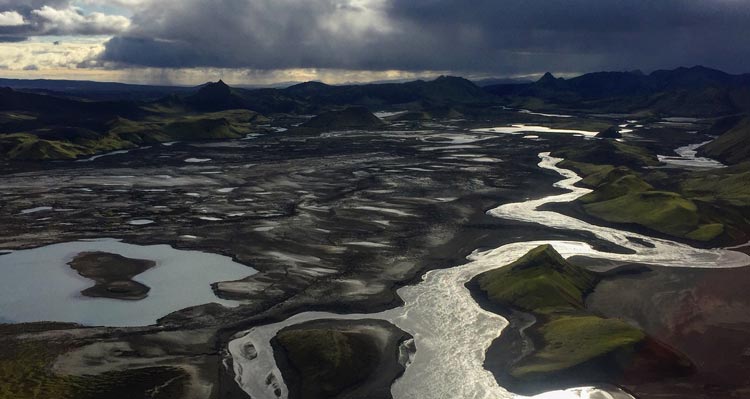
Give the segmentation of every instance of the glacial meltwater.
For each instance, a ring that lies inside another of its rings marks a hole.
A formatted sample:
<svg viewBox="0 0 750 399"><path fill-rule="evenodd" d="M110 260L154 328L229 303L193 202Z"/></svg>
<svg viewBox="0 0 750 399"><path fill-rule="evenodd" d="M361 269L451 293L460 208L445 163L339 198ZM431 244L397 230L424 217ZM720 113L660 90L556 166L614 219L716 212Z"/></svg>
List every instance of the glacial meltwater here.
<svg viewBox="0 0 750 399"><path fill-rule="evenodd" d="M591 191L573 185L581 180L574 172L556 167L561 160L543 152L539 167L555 171L565 178L554 185L570 191L564 194L517 203L503 205L489 211L491 215L504 219L543 224L552 228L588 231L600 238L632 250L633 254L619 254L597 251L587 243L571 241L544 241L511 243L492 250L472 253L466 265L427 272L420 283L398 289L404 305L381 313L344 315L318 312L301 313L279 323L259 326L238 334L229 344L236 383L253 398L287 398L288 391L275 360L269 341L283 328L311 320L326 319L379 319L388 321L415 337L416 351L404 374L391 387L395 399L444 398L502 399L522 397L498 385L495 378L483 365L487 349L509 323L499 315L484 310L475 301L464 284L479 274L509 264L539 245L550 244L564 257L579 255L632 262L639 262L669 266L710 268L723 267L740 267L750 264L750 257L742 253L721 249L697 249L683 244L590 224L555 212L537 210L543 204L572 201ZM534 397L538 399L588 399L592 398L633 399L629 394L613 387L584 387L544 393ZM653 246L637 245L628 236L648 242Z"/></svg>

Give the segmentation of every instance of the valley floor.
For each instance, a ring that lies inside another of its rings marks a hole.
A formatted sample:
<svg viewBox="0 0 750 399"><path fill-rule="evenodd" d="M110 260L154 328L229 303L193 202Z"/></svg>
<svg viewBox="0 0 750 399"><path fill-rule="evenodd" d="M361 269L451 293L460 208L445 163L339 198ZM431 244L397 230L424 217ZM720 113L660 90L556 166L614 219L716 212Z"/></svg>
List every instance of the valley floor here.
<svg viewBox="0 0 750 399"><path fill-rule="evenodd" d="M383 131L312 134L270 134L245 140L167 143L97 158L89 162L67 161L28 165L6 164L1 177L3 188L0 198L0 254L82 240L114 238L136 246L167 245L182 251L199 251L222 255L248 271L229 281L210 281L217 304L198 305L160 316L145 326L118 328L77 325L78 320L26 320L40 323L22 324L0 313L0 354L0 385L0 393L22 398L43 394L61 398L114 397L152 392L154 397L242 398L225 347L237 332L311 310L339 313L374 313L402 305L396 289L419 282L426 271L462 265L472 251L521 241L570 240L587 242L600 251L622 253L627 249L596 237L586 230L563 230L541 224L492 218L484 212L499 205L563 192L552 185L560 176L538 168L538 153L581 143L581 136L545 134L513 135L470 129L478 126L464 121L439 121L426 126L392 127ZM148 283L148 296L160 296L159 282ZM0 293L1 306L23 306ZM66 263L42 265L73 273ZM182 282L179 271L167 277ZM133 312L137 312L138 301L132 301ZM44 283L46 272L37 276Z"/></svg>

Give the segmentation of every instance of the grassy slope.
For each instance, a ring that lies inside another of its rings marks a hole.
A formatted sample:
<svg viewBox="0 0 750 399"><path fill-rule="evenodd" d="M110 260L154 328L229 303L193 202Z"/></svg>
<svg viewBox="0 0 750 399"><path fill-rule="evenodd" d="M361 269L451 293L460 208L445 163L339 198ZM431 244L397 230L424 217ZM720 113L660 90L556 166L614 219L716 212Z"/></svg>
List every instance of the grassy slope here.
<svg viewBox="0 0 750 399"><path fill-rule="evenodd" d="M595 140L579 146L561 149L554 152L552 156L563 158L567 160L598 165L611 165L632 167L657 166L661 165L657 157L645 149L632 145L609 140Z"/></svg>
<svg viewBox="0 0 750 399"><path fill-rule="evenodd" d="M745 117L739 121L715 140L702 147L699 151L702 155L718 159L723 162L729 164L738 164L750 160L750 117Z"/></svg>
<svg viewBox="0 0 750 399"><path fill-rule="evenodd" d="M377 348L370 338L362 334L332 330L314 329L280 331L276 338L284 350L291 365L297 372L301 380L301 397L313 399L334 397L344 390L366 379L377 364L378 352Z"/></svg>
<svg viewBox="0 0 750 399"><path fill-rule="evenodd" d="M619 143L605 145L597 144L558 151L553 155L567 157L559 166L574 170L585 178L580 184L595 190L577 201L583 211L589 215L609 222L636 224L670 236L703 242L743 240L746 233L742 232L750 223L747 216L750 209L750 186L745 182L750 181L750 164L704 172L688 172L666 179L658 173L635 172L644 167L653 165L655 158L644 149ZM616 155L609 158L606 151L614 149ZM613 162L617 165L629 165L616 167L606 162Z"/></svg>
<svg viewBox="0 0 750 399"><path fill-rule="evenodd" d="M202 114L171 114L167 113L137 121L119 117L113 120L100 132L66 127L62 128L48 128L43 131L23 132L5 135L0 135L0 153L9 159L28 160L72 159L97 153L134 148L140 146L170 141L187 140L232 139L240 138L253 131L256 124L267 122L265 118L255 112L244 110L231 110L219 112ZM55 134L60 131L64 133Z"/></svg>
<svg viewBox="0 0 750 399"><path fill-rule="evenodd" d="M508 304L523 311L544 314L553 313L560 310L575 310L583 308L583 296L595 286L597 278L592 273L568 263L550 245L544 245L533 250L515 262L505 267L485 273L479 279L480 288L485 291L492 302Z"/></svg>
<svg viewBox="0 0 750 399"><path fill-rule="evenodd" d="M533 314L538 320L528 333L536 338L536 350L512 366L509 374L518 380L545 378L616 351L632 352L634 346L645 338L643 332L619 320L603 318L589 313L584 309L584 296L594 288L599 280L595 274L567 262L549 245L543 245L533 250L514 263L478 276L479 287L493 303Z"/></svg>
<svg viewBox="0 0 750 399"><path fill-rule="evenodd" d="M158 393L154 393L156 399L178 397L182 396L182 382L188 378L185 372L177 369L158 367L120 372L115 372L94 376L75 377L71 376L59 376L52 373L51 366L55 358L66 349L58 343L51 344L47 342L19 341L0 339L0 398L27 399L53 398L58 399L87 399L102 398L123 399L149 397L149 392L154 386L165 385Z"/></svg>
<svg viewBox="0 0 750 399"><path fill-rule="evenodd" d="M650 190L639 192L629 192L612 199L586 204L583 207L588 214L610 222L619 223L634 223L656 231L678 237L684 237L699 228L701 218L694 202L684 198L679 194L670 192ZM607 190L606 184L602 189ZM710 239L715 237L706 237Z"/></svg>

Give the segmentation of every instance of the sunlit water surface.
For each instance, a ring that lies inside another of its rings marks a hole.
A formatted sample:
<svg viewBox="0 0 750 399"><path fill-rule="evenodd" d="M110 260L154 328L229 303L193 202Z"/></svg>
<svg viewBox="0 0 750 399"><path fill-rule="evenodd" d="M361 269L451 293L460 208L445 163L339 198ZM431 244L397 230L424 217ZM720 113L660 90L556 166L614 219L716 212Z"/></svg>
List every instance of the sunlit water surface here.
<svg viewBox="0 0 750 399"><path fill-rule="evenodd" d="M397 294L404 300L404 306L376 314L356 314L344 315L316 312L298 314L282 322L253 328L238 335L229 345L236 381L242 389L256 399L277 397L275 390L285 399L289 393L275 362L269 342L282 328L311 320L326 319L379 319L389 321L415 338L416 351L404 374L391 388L395 399L448 398L522 398L498 385L493 375L483 367L486 351L508 323L504 317L483 310L473 299L464 284L479 274L511 263L541 244L550 244L565 257L580 255L632 262L644 262L669 266L710 268L719 267L738 267L750 264L750 257L741 253L720 249L704 250L673 242L593 225L554 212L536 210L542 204L571 201L591 191L573 186L581 179L574 173L556 166L561 160L543 152L539 166L559 173L565 178L554 185L567 189L568 193L525 202L504 205L491 210L489 214L499 218L544 224L552 228L589 231L602 239L633 250L631 255L599 252L586 243L570 241L541 241L512 243L489 251L472 253L466 265L426 273L421 283L399 289ZM535 399L623 399L632 397L616 388L582 387L536 395ZM653 244L653 248L634 244L627 236L641 239Z"/></svg>

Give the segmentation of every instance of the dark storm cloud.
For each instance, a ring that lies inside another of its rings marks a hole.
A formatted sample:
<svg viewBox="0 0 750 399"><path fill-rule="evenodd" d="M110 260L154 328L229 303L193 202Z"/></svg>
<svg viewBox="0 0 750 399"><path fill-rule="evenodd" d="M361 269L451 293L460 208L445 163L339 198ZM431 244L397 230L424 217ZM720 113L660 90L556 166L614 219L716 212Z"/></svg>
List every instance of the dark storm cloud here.
<svg viewBox="0 0 750 399"><path fill-rule="evenodd" d="M704 64L734 71L744 70L750 61L750 42L745 39L750 33L750 2L741 0L662 0L656 1L586 0L394 0L216 0L209 2L197 0L162 0L148 4L136 13L130 30L110 41L103 56L105 60L126 64L163 67L190 67L199 66L265 69L305 67L374 70L394 69L409 70L450 70L464 72L512 73L536 72L547 69L558 71L579 71L603 69L651 68Z"/></svg>
<svg viewBox="0 0 750 399"><path fill-rule="evenodd" d="M63 6L67 6L70 2L70 0L0 0L0 12L5 11L16 11L24 15L28 16L32 10L38 9L44 6L50 6L55 8L59 8Z"/></svg>

